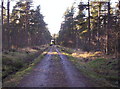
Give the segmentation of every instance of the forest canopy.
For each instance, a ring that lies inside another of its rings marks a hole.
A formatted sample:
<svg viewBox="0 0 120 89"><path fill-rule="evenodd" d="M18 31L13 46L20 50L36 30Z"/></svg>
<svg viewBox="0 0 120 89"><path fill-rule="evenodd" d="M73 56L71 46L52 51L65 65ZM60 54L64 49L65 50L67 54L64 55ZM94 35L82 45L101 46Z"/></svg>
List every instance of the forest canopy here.
<svg viewBox="0 0 120 89"><path fill-rule="evenodd" d="M8 49L21 47L32 46L41 45L49 43L51 39L51 36L49 31L47 27L47 25L44 20L44 16L42 15L40 11L41 11L40 5L35 8L37 9L33 9L33 4L32 0L28 2L29 1L23 0L19 0L15 5L12 10L12 12L10 12L10 1L8 0L7 5L6 7L4 4L4 2L2 2L2 41L3 49Z"/></svg>
<svg viewBox="0 0 120 89"><path fill-rule="evenodd" d="M82 49L86 51L94 50L95 51L102 51L106 53L107 54L112 54L117 53L120 49L120 11L120 2L119 0L113 8L112 2L104 1L93 0L91 1L86 3L80 2L79 6L77 7L79 10L76 16L76 8L74 5L70 7L72 8L67 9L64 15L64 20L61 24L61 28L59 32L59 36L57 39L59 44L68 47L72 47L78 49L78 48Z"/></svg>

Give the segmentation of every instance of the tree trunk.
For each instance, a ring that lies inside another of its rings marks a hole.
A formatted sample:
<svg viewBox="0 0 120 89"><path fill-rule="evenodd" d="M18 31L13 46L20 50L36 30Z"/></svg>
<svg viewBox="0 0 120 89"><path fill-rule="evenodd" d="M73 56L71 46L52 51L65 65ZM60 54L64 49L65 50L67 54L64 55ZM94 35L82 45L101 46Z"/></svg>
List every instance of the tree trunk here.
<svg viewBox="0 0 120 89"><path fill-rule="evenodd" d="M11 44L10 43L10 36L9 32L10 28L9 24L10 12L10 4L9 0L8 0L7 5L7 34L8 46L7 48L9 49Z"/></svg>
<svg viewBox="0 0 120 89"><path fill-rule="evenodd" d="M120 58L120 32L118 32L118 36L117 39L118 37L117 42L117 58Z"/></svg>
<svg viewBox="0 0 120 89"><path fill-rule="evenodd" d="M110 26L111 28L110 23L110 17L111 19L110 12L110 2L108 2L108 20L107 27L106 40L106 54L109 55L110 53L110 47L109 42L110 44L109 40L109 36L110 34L109 33L111 29Z"/></svg>
<svg viewBox="0 0 120 89"><path fill-rule="evenodd" d="M91 48L90 44L91 40L91 36L90 25L90 9L89 0L88 3L88 51L87 49L88 53L90 50L90 46Z"/></svg>
<svg viewBox="0 0 120 89"><path fill-rule="evenodd" d="M109 50L110 52L109 47L109 29L107 29L106 38L106 54L109 55Z"/></svg>

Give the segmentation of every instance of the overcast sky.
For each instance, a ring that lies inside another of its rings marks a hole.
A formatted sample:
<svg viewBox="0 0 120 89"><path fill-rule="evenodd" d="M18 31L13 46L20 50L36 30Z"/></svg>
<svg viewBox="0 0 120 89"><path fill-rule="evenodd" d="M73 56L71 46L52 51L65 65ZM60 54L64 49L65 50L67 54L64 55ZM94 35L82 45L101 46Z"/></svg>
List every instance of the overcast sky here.
<svg viewBox="0 0 120 89"><path fill-rule="evenodd" d="M39 5L40 3L41 7L41 11L45 17L45 19L44 17L45 21L48 25L49 31L52 33L50 34L57 33L58 33L60 29L60 26L62 21L62 17L67 8L68 7L72 5L72 3L76 0L36 0L35 3L35 4Z"/></svg>
<svg viewBox="0 0 120 89"><path fill-rule="evenodd" d="M44 17L45 15L44 19L47 24L48 24L48 28L51 34L56 33L58 33L59 32L61 23L63 19L62 20L63 15L67 8L71 6L75 1L79 3L80 1L84 1L85 2L89 0L33 0L34 4L35 7L39 5L41 6L41 12L43 15ZM11 10L13 6L14 6L16 2L11 2ZM113 1L119 1L117 0L110 0ZM15 0L13 1L17 1L19 0ZM14 0L9 0L12 1ZM4 0L6 1L8 0Z"/></svg>
<svg viewBox="0 0 120 89"><path fill-rule="evenodd" d="M51 34L58 33L60 29L60 27L62 20L63 15L67 8L71 6L73 2L74 3L76 1L81 1L79 0L32 0L34 4L33 4L35 7L36 9L36 6L40 5L41 7L41 11L39 11L43 14L45 22L49 25L47 26ZM10 10L12 11L13 6L17 3L15 2L20 0L10 0L11 1L10 6ZM4 0L4 3L5 5L8 0ZM29 1L31 0L27 0Z"/></svg>

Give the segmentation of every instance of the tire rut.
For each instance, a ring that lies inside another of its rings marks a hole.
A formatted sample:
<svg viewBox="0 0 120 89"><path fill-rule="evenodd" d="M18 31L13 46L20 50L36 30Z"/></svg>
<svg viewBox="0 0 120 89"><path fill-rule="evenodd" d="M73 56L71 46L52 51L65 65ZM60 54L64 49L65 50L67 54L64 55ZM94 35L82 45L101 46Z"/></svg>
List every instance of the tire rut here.
<svg viewBox="0 0 120 89"><path fill-rule="evenodd" d="M69 87L93 87L94 85L88 81L88 79L81 73L80 72L76 67L75 69L75 66L69 61L65 55L61 54L57 48L56 49L56 50L58 53L61 59L61 63L64 65L62 65L66 76L66 79L68 83Z"/></svg>
<svg viewBox="0 0 120 89"><path fill-rule="evenodd" d="M57 50L56 46L52 46L50 50L46 56L42 59L40 63L38 63L34 69L33 69L31 73L27 75L21 80L19 85L17 86L20 87L88 87L92 86L93 87L91 83L87 82L87 80L74 66L70 61L68 61L66 56L60 53L58 49Z"/></svg>

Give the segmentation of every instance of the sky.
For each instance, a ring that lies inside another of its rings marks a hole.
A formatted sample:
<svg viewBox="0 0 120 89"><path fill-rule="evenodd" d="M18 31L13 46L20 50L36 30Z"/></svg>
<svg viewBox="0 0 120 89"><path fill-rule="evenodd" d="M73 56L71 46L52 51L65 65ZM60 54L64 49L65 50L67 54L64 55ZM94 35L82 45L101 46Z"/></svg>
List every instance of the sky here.
<svg viewBox="0 0 120 89"><path fill-rule="evenodd" d="M59 32L61 23L63 20L63 15L67 8L71 6L75 1L81 1L79 0L33 0L33 4L35 7L36 9L36 6L40 5L41 9L41 11L39 11L43 14L44 18L44 20L48 25L47 24L48 30L49 30L51 34L57 34ZM16 1L17 1L19 0L9 0L13 2L10 3L11 9L12 11L12 7L15 5ZM8 0L3 0L6 1Z"/></svg>
<svg viewBox="0 0 120 89"><path fill-rule="evenodd" d="M35 7L36 9L36 6L40 5L41 7L41 11L39 11L43 14L44 18L44 21L49 25L47 26L49 31L50 31L51 34L55 34L53 33L57 34L59 32L61 23L63 20L63 15L67 8L71 6L72 6L72 4L76 1L77 3L77 4L81 1L87 2L88 0L33 0L33 4ZM14 1L14 2L11 2L11 10L12 8L15 4L16 3L15 1L19 1L17 0L11 0L9 1ZM113 2L113 1L115 2L119 0L110 0Z"/></svg>
<svg viewBox="0 0 120 89"><path fill-rule="evenodd" d="M58 33L59 32L61 23L63 19L63 15L67 8L71 6L72 6L72 4L76 1L77 3L77 4L81 1L87 2L88 0L33 0L35 5L41 5L41 11L44 16L45 16L44 19L47 24L48 24L48 28L51 34ZM115 1L114 2L118 0L111 0L111 2Z"/></svg>
<svg viewBox="0 0 120 89"><path fill-rule="evenodd" d="M43 14L44 18L44 21L49 25L47 25L49 32L50 30L51 35L53 34L57 34L59 32L61 23L63 19L63 15L67 8L71 6L75 1L81 1L79 0L32 0L33 1L33 5L35 9L39 4L41 8L41 11L39 11ZM15 2L20 0L10 0L11 1L10 6L11 6L10 9L12 11L13 6L17 3ZM5 5L8 0L4 0ZM26 1L30 1L31 0L26 0Z"/></svg>
<svg viewBox="0 0 120 89"><path fill-rule="evenodd" d="M33 2L37 5L39 5L40 3L41 9L41 13L45 16L44 19L47 24L48 24L48 28L51 34L58 33L60 29L61 21L62 23L63 18L62 18L64 13L68 7L70 7L75 0L36 0Z"/></svg>

